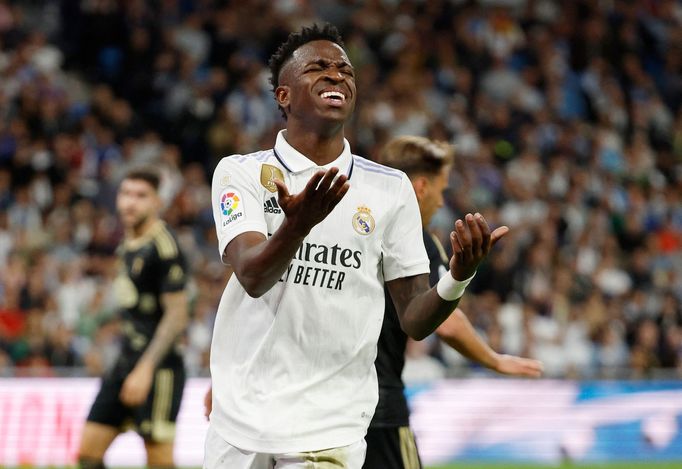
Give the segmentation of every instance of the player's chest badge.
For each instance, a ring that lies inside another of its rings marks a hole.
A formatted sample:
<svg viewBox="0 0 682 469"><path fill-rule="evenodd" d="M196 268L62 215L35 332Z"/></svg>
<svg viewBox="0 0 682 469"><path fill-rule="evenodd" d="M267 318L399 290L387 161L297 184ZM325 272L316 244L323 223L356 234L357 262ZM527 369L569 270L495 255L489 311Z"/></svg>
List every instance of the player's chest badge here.
<svg viewBox="0 0 682 469"><path fill-rule="evenodd" d="M284 175L281 169L278 168L278 167L267 164L262 164L261 168L260 179L261 184L269 191L273 193L277 192L277 187L274 181L277 180L284 182Z"/></svg>
<svg viewBox="0 0 682 469"><path fill-rule="evenodd" d="M369 208L365 206L359 206L357 212L353 215L352 220L352 224L354 229L358 234L363 235L368 235L372 233L375 227L375 221L373 217Z"/></svg>

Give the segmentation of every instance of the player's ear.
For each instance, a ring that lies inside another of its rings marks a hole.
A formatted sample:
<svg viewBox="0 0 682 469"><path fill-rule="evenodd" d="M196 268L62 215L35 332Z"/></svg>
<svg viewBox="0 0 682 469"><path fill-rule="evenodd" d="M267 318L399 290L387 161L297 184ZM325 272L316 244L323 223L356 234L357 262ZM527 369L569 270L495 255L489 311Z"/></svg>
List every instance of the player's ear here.
<svg viewBox="0 0 682 469"><path fill-rule="evenodd" d="M412 182L414 190L418 200L422 200L426 193L428 189L429 181L427 177L421 175L412 178Z"/></svg>
<svg viewBox="0 0 682 469"><path fill-rule="evenodd" d="M275 97L277 102L279 106L286 109L289 105L290 101L290 87L285 85L281 85L276 88L275 93Z"/></svg>
<svg viewBox="0 0 682 469"><path fill-rule="evenodd" d="M163 208L163 201L159 193L157 191L154 196L154 208L158 214Z"/></svg>

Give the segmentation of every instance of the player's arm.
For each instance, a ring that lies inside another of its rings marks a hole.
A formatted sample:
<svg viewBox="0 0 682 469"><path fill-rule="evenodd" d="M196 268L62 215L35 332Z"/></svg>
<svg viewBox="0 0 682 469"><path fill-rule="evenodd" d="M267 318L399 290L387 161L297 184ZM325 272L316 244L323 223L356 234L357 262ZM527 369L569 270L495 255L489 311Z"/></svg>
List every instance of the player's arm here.
<svg viewBox="0 0 682 469"><path fill-rule="evenodd" d="M493 350L479 335L461 309L457 308L436 330L437 335L449 346L457 351L467 358L499 373L513 376L534 377L540 377L544 368L541 361L498 353Z"/></svg>
<svg viewBox="0 0 682 469"><path fill-rule="evenodd" d="M459 299L448 303L438 296L434 288L430 288L428 273L413 276L400 278L385 282L390 294L398 315L401 327L406 334L416 340L422 340L434 331L449 315L458 304Z"/></svg>
<svg viewBox="0 0 682 469"><path fill-rule="evenodd" d="M161 300L164 311L162 318L154 333L153 337L138 363L143 363L156 368L166 355L179 336L185 329L188 323L189 318L188 307L188 298L185 290L174 292L169 292L161 294Z"/></svg>
<svg viewBox="0 0 682 469"><path fill-rule="evenodd" d="M386 283L397 311L402 329L412 338L420 340L431 334L451 313L456 308L464 288L473 276L479 264L487 255L490 250L509 230L506 226L499 227L491 233L488 225L483 216L477 213L476 215L467 214L464 220L457 220L453 231L450 236L453 252L450 262L450 270L435 287L429 289L428 276L423 274L394 279Z"/></svg>
<svg viewBox="0 0 682 469"><path fill-rule="evenodd" d="M346 176L342 175L334 180L338 173L338 168L332 168L327 171L319 171L311 178L303 191L293 195L289 193L284 183L280 181L275 181L278 190L279 204L286 216L284 221L268 240L262 233L250 231L240 234L228 243L224 252L224 259L231 265L240 283L249 295L253 297L261 296L276 284L286 270L299 247L312 228L326 218L346 193L349 187Z"/></svg>
<svg viewBox="0 0 682 469"><path fill-rule="evenodd" d="M188 304L186 292L182 290L175 292L168 292L161 295L161 301L164 309L164 313L147 348L125 380L121 390L120 397L123 403L129 406L136 406L142 404L147 398L153 381L154 371L166 355L178 337L186 328L188 321Z"/></svg>

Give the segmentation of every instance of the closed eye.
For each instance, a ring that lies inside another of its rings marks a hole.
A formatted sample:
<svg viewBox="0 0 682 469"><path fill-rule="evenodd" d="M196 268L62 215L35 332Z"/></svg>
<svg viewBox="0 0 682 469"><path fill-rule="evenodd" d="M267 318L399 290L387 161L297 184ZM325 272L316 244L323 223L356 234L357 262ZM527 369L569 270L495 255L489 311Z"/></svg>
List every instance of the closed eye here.
<svg viewBox="0 0 682 469"><path fill-rule="evenodd" d="M318 72L325 70L332 67L333 67L335 64L340 73L350 77L354 77L355 73L353 68L347 63L345 61L334 64L326 61L327 60L320 60L315 62L308 64L304 69L303 73Z"/></svg>

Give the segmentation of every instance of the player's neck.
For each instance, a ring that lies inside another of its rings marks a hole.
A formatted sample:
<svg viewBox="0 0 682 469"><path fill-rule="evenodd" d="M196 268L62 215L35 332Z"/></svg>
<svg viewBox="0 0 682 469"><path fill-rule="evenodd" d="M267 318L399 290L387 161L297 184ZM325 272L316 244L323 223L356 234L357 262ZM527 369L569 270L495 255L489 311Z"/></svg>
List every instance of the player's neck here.
<svg viewBox="0 0 682 469"><path fill-rule="evenodd" d="M126 231L126 238L131 241L133 241L145 237L153 228L160 219L157 217L149 217L146 221L139 225L131 228Z"/></svg>
<svg viewBox="0 0 682 469"><path fill-rule="evenodd" d="M337 159L341 154L344 148L344 143L343 126L333 133L327 134L323 134L317 131L311 131L295 126L287 126L286 140L292 147L320 166L325 165Z"/></svg>

